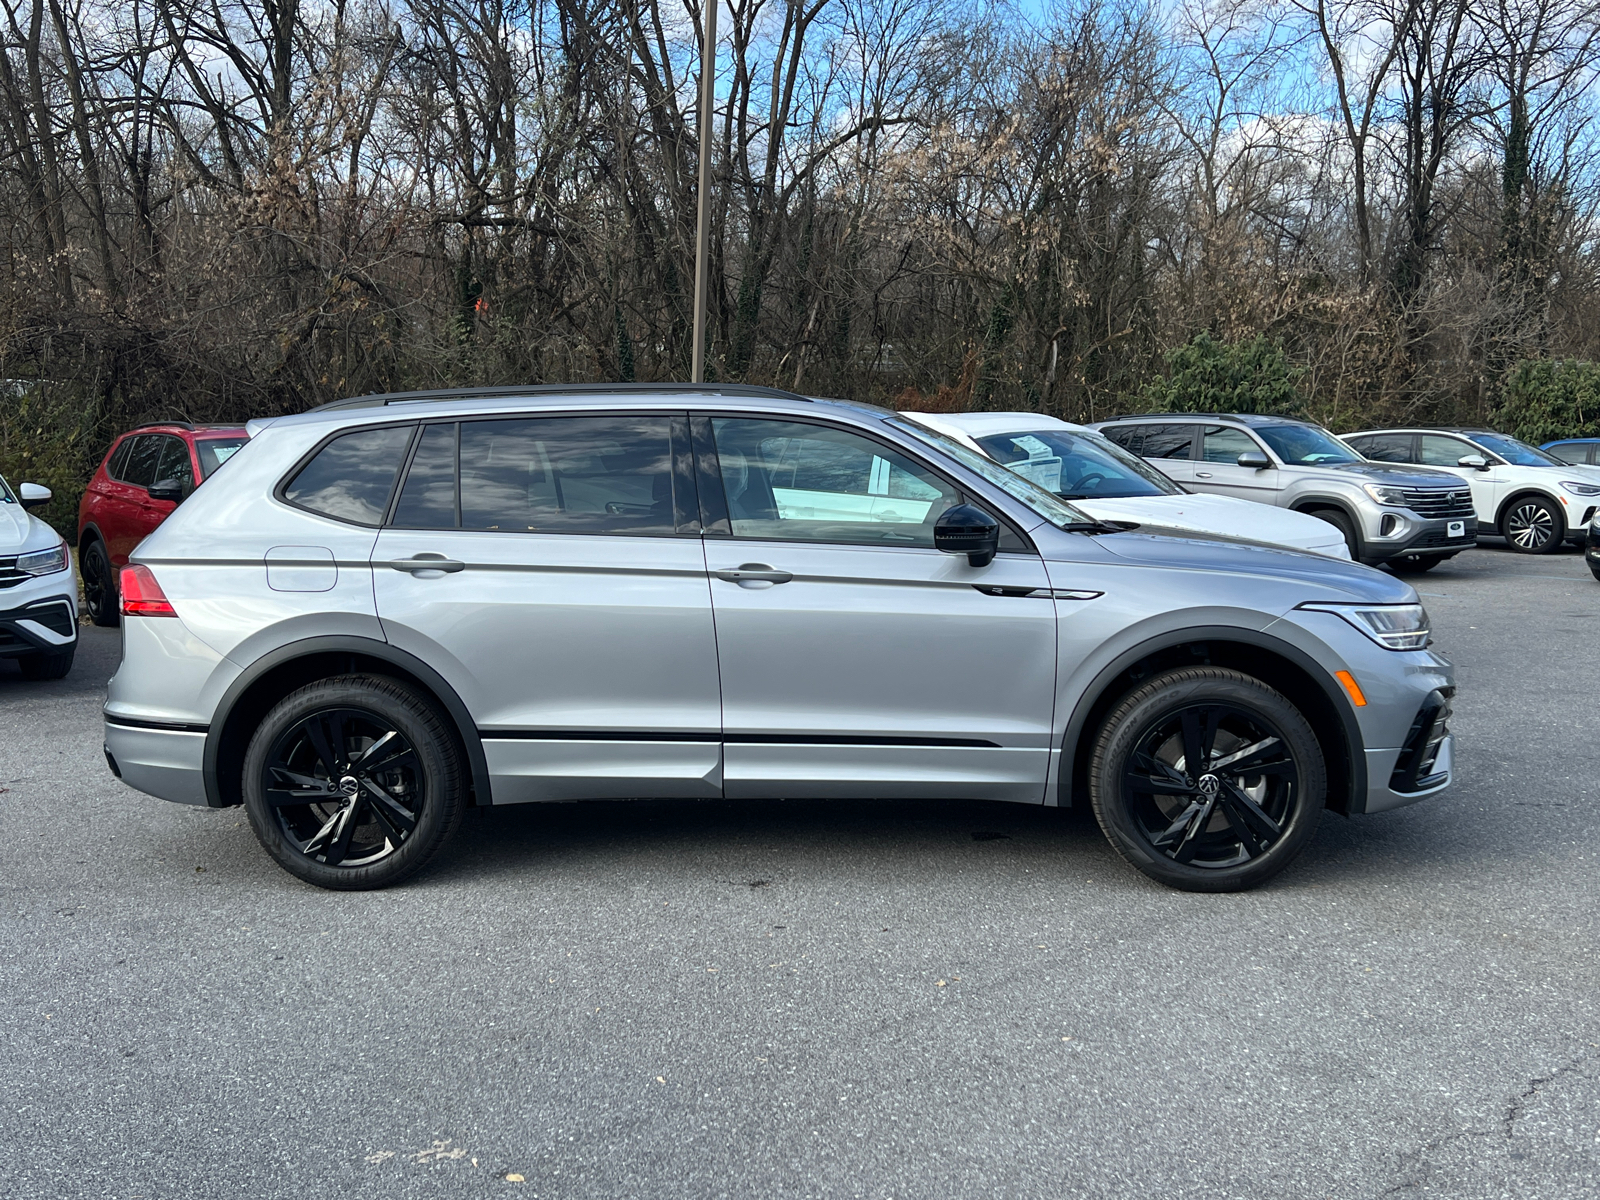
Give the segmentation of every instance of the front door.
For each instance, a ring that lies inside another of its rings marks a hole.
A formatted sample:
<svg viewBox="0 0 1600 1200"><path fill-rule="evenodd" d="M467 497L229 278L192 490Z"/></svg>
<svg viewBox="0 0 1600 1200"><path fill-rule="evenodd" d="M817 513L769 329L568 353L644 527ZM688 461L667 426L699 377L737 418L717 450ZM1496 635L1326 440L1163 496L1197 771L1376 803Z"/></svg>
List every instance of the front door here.
<svg viewBox="0 0 1600 1200"><path fill-rule="evenodd" d="M1498 465L1491 465L1486 469L1459 466L1459 459L1473 454L1492 462L1490 454L1466 439L1440 434L1419 434L1418 439L1418 460L1421 465L1443 469L1468 482L1471 491L1475 513L1480 524L1486 531L1493 528L1499 503L1505 489L1505 471Z"/></svg>
<svg viewBox="0 0 1600 1200"><path fill-rule="evenodd" d="M1043 563L1016 535L991 564L981 568L933 548L933 521L962 496L945 478L892 447L853 431L808 422L715 417L697 419L696 453L720 465L702 477L702 493L725 496L726 517L716 513L705 546L715 618L723 706L725 794L730 797L952 797L1042 802L1050 755L1056 652L1055 609Z"/></svg>
<svg viewBox="0 0 1600 1200"><path fill-rule="evenodd" d="M379 616L388 640L438 668L466 704L482 735L496 803L591 798L720 796L720 708L711 603L693 493L686 419L666 414L485 419L424 425L390 522L377 539L372 565Z"/></svg>
<svg viewBox="0 0 1600 1200"><path fill-rule="evenodd" d="M1259 469L1239 466L1237 460L1243 453L1259 453L1272 460L1270 454L1248 434L1237 428L1222 426L1209 426L1204 429L1200 442L1200 459L1194 466L1194 487L1198 490L1271 504L1275 503L1280 493L1279 473L1275 466Z"/></svg>

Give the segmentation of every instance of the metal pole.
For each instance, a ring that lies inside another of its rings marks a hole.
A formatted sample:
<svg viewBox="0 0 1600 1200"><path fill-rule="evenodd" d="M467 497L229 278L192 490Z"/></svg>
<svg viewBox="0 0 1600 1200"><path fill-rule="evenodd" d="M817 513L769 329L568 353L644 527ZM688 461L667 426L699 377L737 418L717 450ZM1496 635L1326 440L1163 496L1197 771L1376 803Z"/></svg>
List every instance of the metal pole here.
<svg viewBox="0 0 1600 1200"><path fill-rule="evenodd" d="M716 51L716 20L719 0L703 0L705 7L705 26L702 46L698 127L699 145L697 233L693 327L692 382L702 384L705 380L706 307L708 294L712 127L714 100Z"/></svg>

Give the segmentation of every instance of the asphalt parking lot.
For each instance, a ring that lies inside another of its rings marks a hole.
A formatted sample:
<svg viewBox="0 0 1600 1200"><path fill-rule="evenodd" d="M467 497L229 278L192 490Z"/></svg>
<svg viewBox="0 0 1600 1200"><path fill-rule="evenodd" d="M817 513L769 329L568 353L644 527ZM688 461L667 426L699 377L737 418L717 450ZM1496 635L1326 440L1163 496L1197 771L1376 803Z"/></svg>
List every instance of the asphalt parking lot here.
<svg viewBox="0 0 1600 1200"><path fill-rule="evenodd" d="M113 780L102 761L99 706L118 653L117 632L88 628L73 674L35 685L0 667L0 1197L395 1197L1574 1197L1594 1194L1600 1175L1600 818L1591 637L1600 591L1576 552L1533 559L1486 546L1414 580L1433 616L1438 647L1458 665L1456 788L1441 798L1382 817L1325 820L1304 859L1265 889L1228 897L1170 893L1120 864L1087 814L982 804L665 803L567 805L470 813L461 835L422 878L393 892L336 895L299 884L260 852L239 810L195 811L137 794Z"/></svg>

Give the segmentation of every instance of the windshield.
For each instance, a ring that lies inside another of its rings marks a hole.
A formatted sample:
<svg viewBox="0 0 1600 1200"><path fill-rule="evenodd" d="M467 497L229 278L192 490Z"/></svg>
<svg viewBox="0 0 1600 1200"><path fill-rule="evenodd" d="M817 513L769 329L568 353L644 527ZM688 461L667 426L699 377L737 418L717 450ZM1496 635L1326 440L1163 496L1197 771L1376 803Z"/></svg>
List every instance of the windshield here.
<svg viewBox="0 0 1600 1200"><path fill-rule="evenodd" d="M1065 500L1137 497L1183 494L1182 490L1153 468L1098 434L1073 432L1058 429L1043 430L973 437L979 446L998 462Z"/></svg>
<svg viewBox="0 0 1600 1200"><path fill-rule="evenodd" d="M1498 455L1510 464L1525 466L1552 466L1565 465L1549 455L1515 438L1503 434L1471 432L1464 435L1474 443Z"/></svg>
<svg viewBox="0 0 1600 1200"><path fill-rule="evenodd" d="M1280 426L1257 426L1253 431L1267 443L1286 466L1314 466L1353 463L1364 461L1361 455L1325 430L1310 425L1284 425Z"/></svg>
<svg viewBox="0 0 1600 1200"><path fill-rule="evenodd" d="M197 439L196 447L201 468L201 480L208 478L239 449L245 444L248 439L240 436L225 438L213 438Z"/></svg>
<svg viewBox="0 0 1600 1200"><path fill-rule="evenodd" d="M1043 488L944 434L898 418L892 418L886 422L901 431L910 434L948 456L1026 505L1045 520L1059 528L1075 524L1093 524L1092 519Z"/></svg>

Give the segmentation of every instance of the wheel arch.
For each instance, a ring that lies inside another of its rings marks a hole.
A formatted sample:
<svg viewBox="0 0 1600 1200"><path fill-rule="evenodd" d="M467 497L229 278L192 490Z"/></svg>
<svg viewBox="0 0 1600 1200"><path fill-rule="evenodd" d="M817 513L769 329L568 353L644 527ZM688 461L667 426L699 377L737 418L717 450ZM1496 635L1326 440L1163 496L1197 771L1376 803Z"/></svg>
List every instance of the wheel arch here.
<svg viewBox="0 0 1600 1200"><path fill-rule="evenodd" d="M1500 504L1496 512L1494 523L1494 533L1500 536L1505 517L1509 509L1518 501L1532 497L1545 501L1561 516L1563 525L1562 538L1572 531L1572 523L1567 515L1566 506L1559 497L1532 484L1524 484L1507 496Z"/></svg>
<svg viewBox="0 0 1600 1200"><path fill-rule="evenodd" d="M493 801L486 757L471 714L449 683L422 660L384 642L359 636L329 635L292 642L262 656L233 681L219 703L208 732L203 753L202 772L207 804L215 809L242 804L240 771L250 737L271 706L294 689L321 678L350 673L371 673L401 679L438 705L454 730L467 759L472 786L471 804L486 805Z"/></svg>
<svg viewBox="0 0 1600 1200"><path fill-rule="evenodd" d="M1275 637L1240 627L1213 626L1171 631L1130 648L1100 670L1078 700L1064 734L1057 789L1058 805L1068 807L1077 795L1087 795L1087 768L1094 738L1112 707L1140 681L1169 668L1206 665L1227 667L1258 678L1286 696L1305 715L1322 749L1328 775L1327 807L1345 816L1363 810L1367 784L1364 742L1350 702L1333 678L1307 653Z"/></svg>
<svg viewBox="0 0 1600 1200"><path fill-rule="evenodd" d="M1298 498L1289 505L1290 511L1313 516L1318 509L1333 509L1340 512L1350 521L1359 549L1364 551L1366 542L1363 524L1359 513L1346 499L1332 495L1314 494ZM1359 553L1352 556L1358 561L1362 558Z"/></svg>

